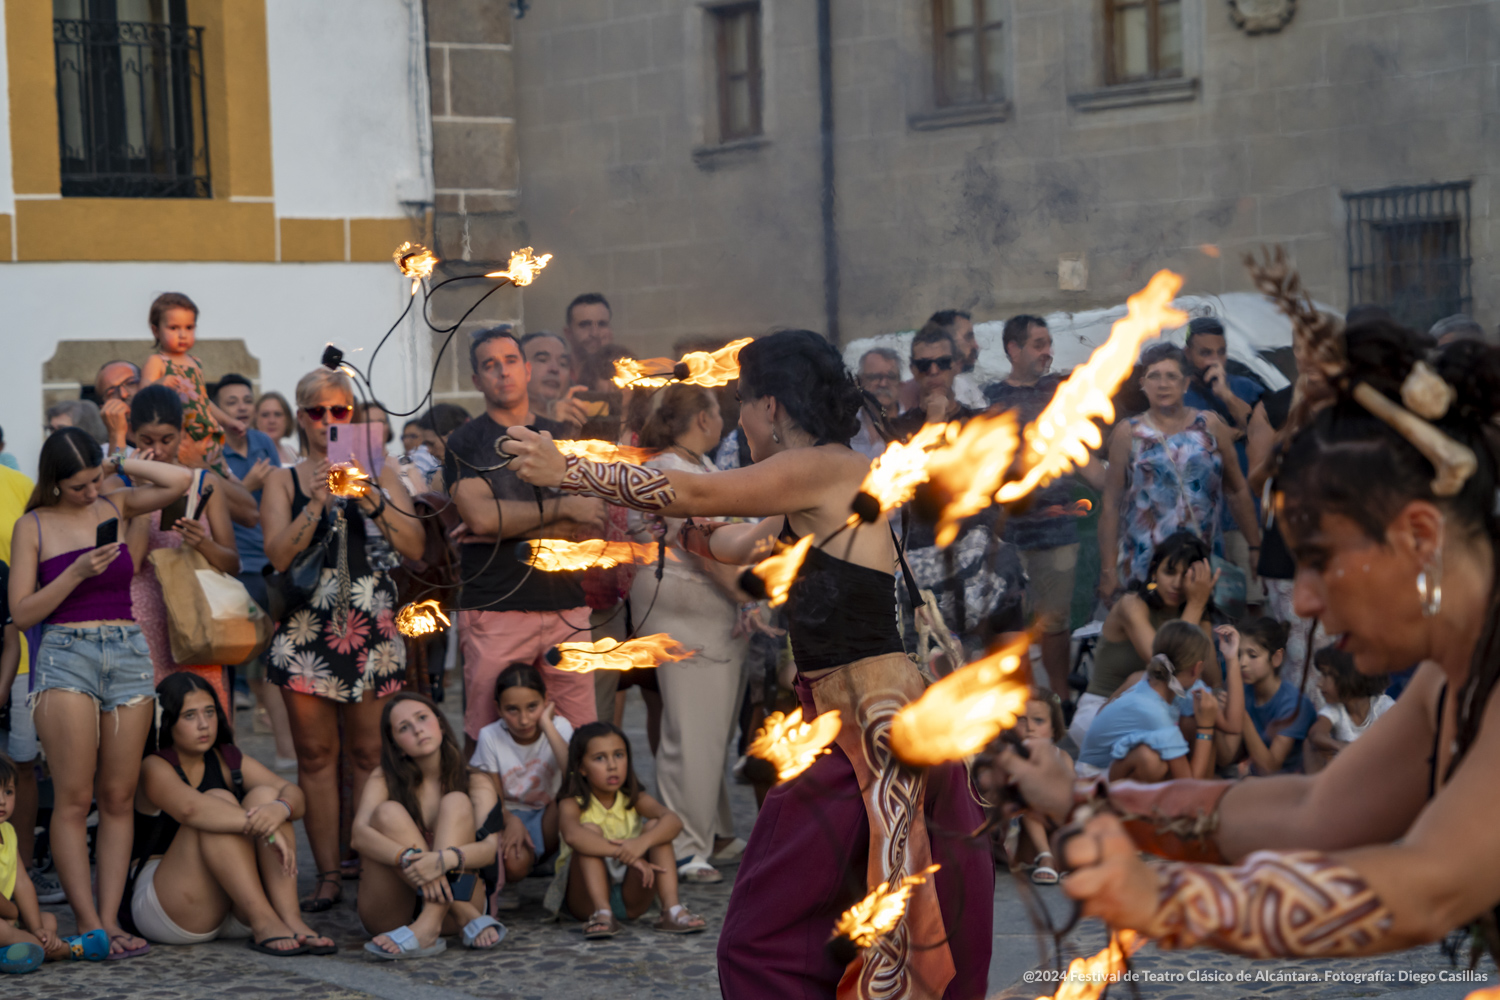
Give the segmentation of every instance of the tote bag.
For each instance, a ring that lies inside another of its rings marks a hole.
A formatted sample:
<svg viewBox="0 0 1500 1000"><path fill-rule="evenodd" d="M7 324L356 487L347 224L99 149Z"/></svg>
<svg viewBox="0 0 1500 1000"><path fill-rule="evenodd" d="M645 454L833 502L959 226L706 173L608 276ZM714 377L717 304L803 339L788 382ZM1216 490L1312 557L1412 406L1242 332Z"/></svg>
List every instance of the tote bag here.
<svg viewBox="0 0 1500 1000"><path fill-rule="evenodd" d="M238 580L214 567L196 550L185 546L177 549L155 549L148 554L163 591L172 657L181 665L236 665L252 658L269 647L275 625Z"/></svg>

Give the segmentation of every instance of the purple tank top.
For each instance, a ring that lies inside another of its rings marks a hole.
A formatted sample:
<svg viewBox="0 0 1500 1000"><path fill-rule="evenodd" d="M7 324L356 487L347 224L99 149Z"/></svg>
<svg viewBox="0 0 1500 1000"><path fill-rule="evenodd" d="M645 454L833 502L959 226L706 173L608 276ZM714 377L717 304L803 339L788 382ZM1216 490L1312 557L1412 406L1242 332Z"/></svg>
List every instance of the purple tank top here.
<svg viewBox="0 0 1500 1000"><path fill-rule="evenodd" d="M134 565L127 547L122 545L118 556L102 573L80 582L47 619L47 623L52 624L99 620L134 620L130 587L134 572ZM90 551L92 547L66 553L41 561L38 568L39 586L45 587L64 573L82 553Z"/></svg>

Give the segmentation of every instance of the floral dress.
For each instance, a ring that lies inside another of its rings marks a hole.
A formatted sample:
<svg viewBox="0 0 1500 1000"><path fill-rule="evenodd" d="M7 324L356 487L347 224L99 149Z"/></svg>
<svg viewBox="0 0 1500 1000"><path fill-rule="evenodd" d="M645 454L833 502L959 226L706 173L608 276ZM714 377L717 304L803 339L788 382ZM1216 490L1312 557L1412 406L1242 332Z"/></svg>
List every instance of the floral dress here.
<svg viewBox="0 0 1500 1000"><path fill-rule="evenodd" d="M388 570L400 561L380 534L352 502L346 505L349 591L347 609L342 605L336 552L331 552L309 603L280 623L267 654L267 679L288 690L343 703L361 701L367 690L382 698L404 688L407 652L395 624L397 592ZM291 471L294 492L291 514L295 520L307 503L294 466ZM332 528L335 507L329 506L310 544L321 544ZM334 497L332 504L344 503Z"/></svg>
<svg viewBox="0 0 1500 1000"><path fill-rule="evenodd" d="M183 439L179 447L179 461L191 467L205 465L227 478L228 470L223 468L222 451L226 435L209 408L209 396L199 362L190 356L193 364L182 364L175 362L165 355L159 355L164 361L164 378L176 377L192 385L192 392L178 391L183 404Z"/></svg>
<svg viewBox="0 0 1500 1000"><path fill-rule="evenodd" d="M1223 484L1223 458L1204 411L1199 411L1184 430L1167 437L1142 414L1128 421L1131 445L1126 481L1119 508L1119 581L1122 586L1145 580L1155 546L1181 529L1199 535L1212 551L1217 551Z"/></svg>

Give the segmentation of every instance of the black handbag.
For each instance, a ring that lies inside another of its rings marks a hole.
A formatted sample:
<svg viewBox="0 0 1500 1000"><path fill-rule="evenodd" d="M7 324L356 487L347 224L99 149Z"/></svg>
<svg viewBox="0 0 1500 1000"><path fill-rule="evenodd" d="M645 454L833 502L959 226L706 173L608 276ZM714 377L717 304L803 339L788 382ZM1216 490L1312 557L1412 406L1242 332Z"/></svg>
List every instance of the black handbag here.
<svg viewBox="0 0 1500 1000"><path fill-rule="evenodd" d="M327 565L336 532L324 532L322 539L317 538L305 549L296 555L286 571L276 571L269 562L262 568L267 594L267 615L279 624L309 603L319 583L322 571Z"/></svg>

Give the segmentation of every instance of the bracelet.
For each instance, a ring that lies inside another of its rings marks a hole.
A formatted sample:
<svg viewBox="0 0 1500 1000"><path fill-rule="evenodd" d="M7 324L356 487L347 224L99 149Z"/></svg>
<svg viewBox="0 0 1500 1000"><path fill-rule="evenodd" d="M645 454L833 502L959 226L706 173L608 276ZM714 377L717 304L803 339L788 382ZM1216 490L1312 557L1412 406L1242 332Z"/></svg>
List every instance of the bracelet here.
<svg viewBox="0 0 1500 1000"><path fill-rule="evenodd" d="M292 818L293 810L290 804L284 798L277 797L272 801L283 805L287 812L289 821Z"/></svg>
<svg viewBox="0 0 1500 1000"><path fill-rule="evenodd" d="M385 511L387 506L386 499L382 496L379 504L373 512L368 515L369 519L373 521L378 519Z"/></svg>
<svg viewBox="0 0 1500 1000"><path fill-rule="evenodd" d="M421 854L422 853L418 848L408 847L397 856L397 863L400 868L404 870L410 865L410 858Z"/></svg>
<svg viewBox="0 0 1500 1000"><path fill-rule="evenodd" d="M457 869L461 871L466 867L463 852L457 847L451 847L450 849L457 855L458 859Z"/></svg>
<svg viewBox="0 0 1500 1000"><path fill-rule="evenodd" d="M1211 731L1206 733L1202 732L1197 733L1195 738L1198 740L1206 740L1210 741L1214 739L1214 735Z"/></svg>

